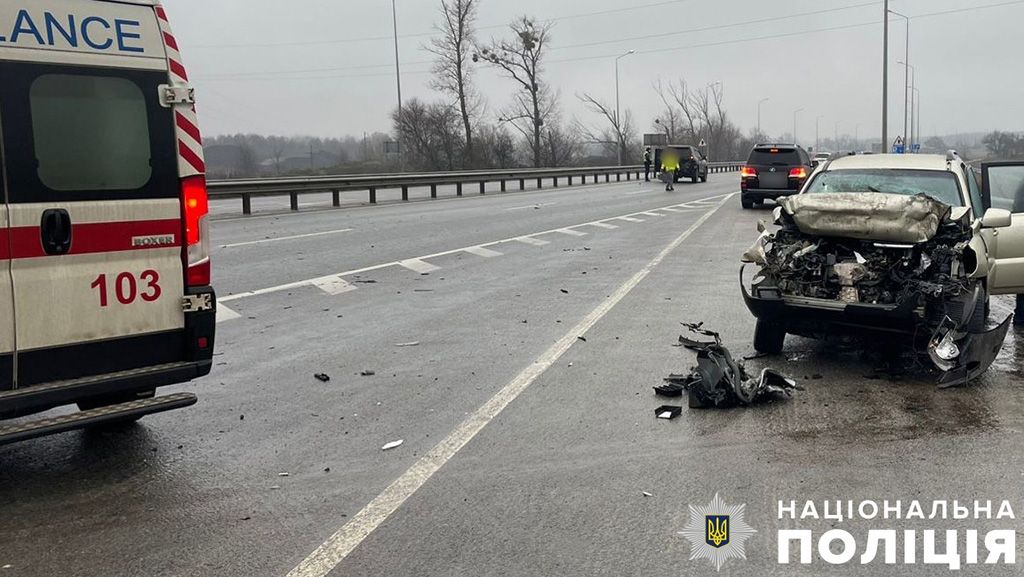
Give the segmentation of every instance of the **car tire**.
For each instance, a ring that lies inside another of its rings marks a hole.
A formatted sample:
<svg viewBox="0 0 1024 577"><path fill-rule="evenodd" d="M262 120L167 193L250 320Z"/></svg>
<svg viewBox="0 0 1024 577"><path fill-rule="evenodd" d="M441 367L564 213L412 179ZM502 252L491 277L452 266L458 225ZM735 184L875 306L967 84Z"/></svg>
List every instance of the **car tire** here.
<svg viewBox="0 0 1024 577"><path fill-rule="evenodd" d="M765 354L780 354L784 348L784 344L787 333L784 327L780 326L777 322L771 323L758 318L755 328L754 337L754 347L757 352Z"/></svg>
<svg viewBox="0 0 1024 577"><path fill-rule="evenodd" d="M755 203L751 200L741 196L741 204L743 209L752 209Z"/></svg>
<svg viewBox="0 0 1024 577"><path fill-rule="evenodd" d="M104 396L82 401L77 403L78 408L83 411L90 410L137 400L152 398L155 396L155 389L135 393L111 395ZM131 417L126 417L110 421L95 426L93 427L99 429L110 428L117 428L137 422L143 415Z"/></svg>
<svg viewBox="0 0 1024 577"><path fill-rule="evenodd" d="M701 182L706 183L708 180L708 175L706 171L703 176L700 178Z"/></svg>
<svg viewBox="0 0 1024 577"><path fill-rule="evenodd" d="M691 179L691 181L693 184L697 184L699 180L699 177L696 173Z"/></svg>

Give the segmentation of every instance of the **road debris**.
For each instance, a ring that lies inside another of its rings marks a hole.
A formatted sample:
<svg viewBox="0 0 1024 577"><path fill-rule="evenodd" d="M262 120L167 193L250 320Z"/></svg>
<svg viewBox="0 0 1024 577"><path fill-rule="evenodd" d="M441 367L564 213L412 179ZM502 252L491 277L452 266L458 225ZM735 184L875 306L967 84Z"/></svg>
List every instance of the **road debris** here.
<svg viewBox="0 0 1024 577"><path fill-rule="evenodd" d="M318 373L313 376L317 379L322 382L328 382L331 380L330 376L324 373Z"/></svg>
<svg viewBox="0 0 1024 577"><path fill-rule="evenodd" d="M400 447L404 442L404 440L399 440L391 442L386 444L382 447L382 451L386 451L394 449Z"/></svg>
<svg viewBox="0 0 1024 577"><path fill-rule="evenodd" d="M648 497L653 497L653 494L646 491L643 491L642 494L645 497L650 498Z"/></svg>
<svg viewBox="0 0 1024 577"><path fill-rule="evenodd" d="M376 374L375 371L371 370L364 370L359 374L362 376L373 376Z"/></svg>
<svg viewBox="0 0 1024 577"><path fill-rule="evenodd" d="M681 415L682 411L682 406L664 405L655 409L655 414L658 419L671 420Z"/></svg>
<svg viewBox="0 0 1024 577"><path fill-rule="evenodd" d="M693 333L715 339L711 341L699 341L680 335L680 341L684 347L697 353L697 366L692 368L690 373L685 375L671 375L664 380L666 384L654 388L661 396L681 396L684 391L689 393L689 406L693 408L716 407L727 407L751 404L779 393L790 397L792 390L803 390L795 381L771 369L764 369L758 378L750 378L742 362L736 362L729 351L723 346L719 334L703 328L703 323L692 324L682 323Z"/></svg>
<svg viewBox="0 0 1024 577"><path fill-rule="evenodd" d="M289 477L290 475L290 473L286 472L282 472L277 475L280 477Z"/></svg>
<svg viewBox="0 0 1024 577"><path fill-rule="evenodd" d="M407 347L415 347L420 345L421 343L418 341L412 341L414 342L400 343L396 343L395 346L400 348Z"/></svg>

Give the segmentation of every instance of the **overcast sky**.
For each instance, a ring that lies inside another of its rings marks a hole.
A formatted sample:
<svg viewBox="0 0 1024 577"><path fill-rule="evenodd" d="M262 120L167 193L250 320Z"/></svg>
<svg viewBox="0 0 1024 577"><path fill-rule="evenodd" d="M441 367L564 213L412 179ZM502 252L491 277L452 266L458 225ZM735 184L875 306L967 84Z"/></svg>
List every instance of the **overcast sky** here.
<svg viewBox="0 0 1024 577"><path fill-rule="evenodd" d="M794 110L804 107L798 130L802 141L813 140L818 115L822 135L831 135L839 122L839 133L878 138L881 122L882 1L837 0L480 0L479 39L505 36L507 23L522 13L555 22L546 78L560 93L564 118L598 122L580 106L575 94L586 92L614 103L614 57L633 48L638 53L620 60L621 106L632 111L641 129L648 132L661 107L651 83L685 78L692 88L722 81L729 115L745 130L756 126L758 100L770 98L762 107L762 128L772 136L792 132ZM164 0L200 99L201 120L206 134L249 132L268 134L332 136L390 130L389 115L397 103L390 0L292 0L285 2L242 0ZM890 8L911 16L911 62L916 67L924 134L1024 129L1024 67L1020 25L1024 20L1024 1L990 0L892 0ZM428 86L431 55L422 50L437 22L440 0L397 0L403 98L439 99ZM893 20L890 52L890 134L903 132L903 66L905 31L903 20ZM491 69L479 68L475 80L488 105L487 118L497 118L514 86ZM966 8L971 10L943 15L929 14Z"/></svg>

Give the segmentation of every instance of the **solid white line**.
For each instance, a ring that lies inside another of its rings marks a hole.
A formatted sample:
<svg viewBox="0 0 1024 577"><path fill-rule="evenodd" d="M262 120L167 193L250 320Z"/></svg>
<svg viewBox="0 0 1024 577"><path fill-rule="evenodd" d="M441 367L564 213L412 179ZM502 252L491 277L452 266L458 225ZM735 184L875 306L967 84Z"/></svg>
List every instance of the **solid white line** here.
<svg viewBox="0 0 1024 577"><path fill-rule="evenodd" d="M319 279L312 284L329 295L334 296L357 290L356 286L338 276L325 279Z"/></svg>
<svg viewBox="0 0 1024 577"><path fill-rule="evenodd" d="M467 248L464 252L477 256L485 258L493 258L503 256L503 253L489 249L479 246Z"/></svg>
<svg viewBox="0 0 1024 577"><path fill-rule="evenodd" d="M241 315L222 304L218 301L216 309L216 323L218 324L241 318Z"/></svg>
<svg viewBox="0 0 1024 577"><path fill-rule="evenodd" d="M513 240L521 243L533 246L544 246L550 244L550 242L544 240L538 239L531 237L521 237Z"/></svg>
<svg viewBox="0 0 1024 577"><path fill-rule="evenodd" d="M265 295L304 287L313 286L318 282L338 276L344 277L366 273L401 265L401 261L393 261L310 279L306 279L280 285L233 294L218 298L218 302L229 302L246 298ZM427 260L462 253L469 247L462 247L419 257L410 260ZM590 225L600 222L619 219L635 222L645 222L640 219L632 219L628 216L606 218L601 220L582 223L572 226L577 227ZM488 247L515 241L521 237L514 237L481 244L475 246ZM533 233L529 236L538 236L566 230L561 228ZM713 196L705 200L729 197L736 193L727 193Z"/></svg>
<svg viewBox="0 0 1024 577"><path fill-rule="evenodd" d="M551 206L559 204L558 202L551 202L547 203L543 203L526 206L523 206L503 209L506 211L513 211L531 209L536 209L547 206Z"/></svg>
<svg viewBox="0 0 1024 577"><path fill-rule="evenodd" d="M652 260L608 297L529 366L468 417L451 433L426 454L338 530L289 573L287 577L324 577L333 570L362 542L482 430L549 368L553 365L586 333L639 285L667 256L684 242L726 203L728 196L669 244Z"/></svg>
<svg viewBox="0 0 1024 577"><path fill-rule="evenodd" d="M569 236L579 237L586 236L587 233L579 231L574 230L569 228L559 229L554 231L554 232L562 234Z"/></svg>
<svg viewBox="0 0 1024 577"><path fill-rule="evenodd" d="M346 232L350 232L355 229L348 228L350 229L343 229L306 234L291 236L275 238L221 245L220 248L224 249L268 243L273 242L283 241L314 237L337 234Z"/></svg>
<svg viewBox="0 0 1024 577"><path fill-rule="evenodd" d="M652 212L642 212L637 214L643 215L657 217L662 217L666 215L664 215Z"/></svg>
<svg viewBox="0 0 1024 577"><path fill-rule="evenodd" d="M624 217L619 217L616 219L625 221L627 222L638 223L646 222L642 219L640 219L632 217L626 216L622 216Z"/></svg>
<svg viewBox="0 0 1024 577"><path fill-rule="evenodd" d="M589 224L589 226L594 226L599 228L611 230L618 229L618 226L603 222L594 222Z"/></svg>
<svg viewBox="0 0 1024 577"><path fill-rule="evenodd" d="M437 266L420 259L409 259L396 263L400 266L417 273L427 274L441 269Z"/></svg>

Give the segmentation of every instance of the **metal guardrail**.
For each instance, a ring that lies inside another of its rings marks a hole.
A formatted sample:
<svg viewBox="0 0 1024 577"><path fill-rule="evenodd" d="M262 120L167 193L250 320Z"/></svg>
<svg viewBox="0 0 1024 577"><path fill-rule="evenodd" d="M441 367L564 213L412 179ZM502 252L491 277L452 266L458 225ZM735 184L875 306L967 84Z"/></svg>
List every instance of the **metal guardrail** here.
<svg viewBox="0 0 1024 577"><path fill-rule="evenodd" d="M377 204L377 191L385 189L402 189L402 201L409 201L409 188L430 187L430 198L437 198L438 186L455 185L457 196L462 196L466 185L478 185L479 194L485 194L487 183L500 183L501 192L507 192L507 182L518 182L519 191L525 190L527 181L536 181L537 189L542 189L546 180L556 189L563 178L568 186L573 186L578 178L580 184L586 184L589 178L596 185L603 176L605 183L611 182L613 176L617 182L642 178L644 167L640 165L607 167L582 167L547 169L525 169L427 173L422 174L361 175L210 181L207 186L210 199L241 199L243 215L252 214L252 197L290 196L290 210L299 210L299 197L304 194L332 193L332 206L340 207L340 192L367 191L369 204ZM735 172L743 165L742 161L709 163L709 173Z"/></svg>

